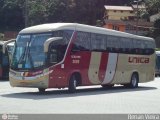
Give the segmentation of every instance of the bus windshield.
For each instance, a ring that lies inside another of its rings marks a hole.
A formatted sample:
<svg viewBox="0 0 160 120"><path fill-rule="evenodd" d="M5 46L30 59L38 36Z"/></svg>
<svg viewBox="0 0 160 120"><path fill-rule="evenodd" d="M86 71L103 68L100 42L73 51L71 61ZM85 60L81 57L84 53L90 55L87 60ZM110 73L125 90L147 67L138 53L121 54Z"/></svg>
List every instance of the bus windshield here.
<svg viewBox="0 0 160 120"><path fill-rule="evenodd" d="M39 68L45 66L46 61L48 57L46 53L44 51L44 44L46 40L52 37L62 37L61 41L56 41L52 43L50 49L52 49L48 52L50 52L50 59L53 59L50 61L53 65L54 64L61 61L63 58L68 44L74 31L71 30L58 30L60 31L55 31L50 33L28 34L21 34L17 36L17 39L15 43L14 52L12 58L11 68L14 69L25 70Z"/></svg>
<svg viewBox="0 0 160 120"><path fill-rule="evenodd" d="M14 55L13 53L13 58L11 66L11 68L16 69L31 69L43 66L45 65L45 56L46 58L43 48L44 48L43 46L45 41L53 35L51 34L34 34L30 35L18 35L15 46Z"/></svg>

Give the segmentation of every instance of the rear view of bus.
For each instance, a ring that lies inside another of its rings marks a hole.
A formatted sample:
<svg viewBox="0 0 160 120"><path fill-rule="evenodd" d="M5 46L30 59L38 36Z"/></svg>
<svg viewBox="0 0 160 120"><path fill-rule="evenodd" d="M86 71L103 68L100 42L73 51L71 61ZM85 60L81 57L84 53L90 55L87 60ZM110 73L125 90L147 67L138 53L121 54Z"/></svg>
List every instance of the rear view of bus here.
<svg viewBox="0 0 160 120"><path fill-rule="evenodd" d="M5 41L1 41L0 44L0 77L1 81L3 79L8 79L9 75L9 70L11 59L12 54L14 46L14 41L16 40L12 39L11 40Z"/></svg>
<svg viewBox="0 0 160 120"><path fill-rule="evenodd" d="M22 30L17 37L11 65L10 74L10 82L11 86L16 87L31 87L38 88L40 92L44 92L48 88L63 88L68 87L70 92L75 92L77 86L101 85L103 87L111 87L116 84L120 84L125 86L129 86L132 88L138 87L138 83L148 82L154 80L155 60L155 41L151 38L143 37L121 32L92 26L85 25L72 23L55 23L51 24L46 24L30 27Z"/></svg>

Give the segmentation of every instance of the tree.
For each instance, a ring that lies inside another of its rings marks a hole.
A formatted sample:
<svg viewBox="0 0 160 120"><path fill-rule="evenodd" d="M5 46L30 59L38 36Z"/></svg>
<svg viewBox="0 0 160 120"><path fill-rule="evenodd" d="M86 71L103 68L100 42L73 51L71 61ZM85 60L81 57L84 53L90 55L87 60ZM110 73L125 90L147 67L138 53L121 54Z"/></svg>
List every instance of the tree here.
<svg viewBox="0 0 160 120"><path fill-rule="evenodd" d="M52 2L50 2L50 6L48 8L48 22L66 22L67 21L67 17L69 13L68 8L68 0L52 0Z"/></svg>
<svg viewBox="0 0 160 120"><path fill-rule="evenodd" d="M160 4L160 0L147 0L145 1L147 9L147 10L149 14L149 15L158 14L156 13L160 12L160 7L159 9ZM160 47L160 19L159 19L155 21L154 24L154 28L150 30L149 35L151 37L155 38L156 43L157 47Z"/></svg>
<svg viewBox="0 0 160 120"><path fill-rule="evenodd" d="M0 0L0 19L1 17L0 22L0 27L1 25L0 30L1 31L2 31L4 26L3 25L3 21L2 17L3 15L3 11L2 13L3 9L2 8L4 4L4 0Z"/></svg>
<svg viewBox="0 0 160 120"><path fill-rule="evenodd" d="M3 0L1 1L0 2L2 3L0 9L1 7L0 12L0 19L1 17L0 23L1 29L6 30L4 29L9 30L18 30L24 27L23 13L21 7L20 8L22 0Z"/></svg>
<svg viewBox="0 0 160 120"><path fill-rule="evenodd" d="M160 48L160 19L157 19L154 23L154 30L152 34L155 39L157 47Z"/></svg>
<svg viewBox="0 0 160 120"><path fill-rule="evenodd" d="M154 33L153 31L154 36L160 36L160 19L157 19L154 23L154 29L155 27Z"/></svg>
<svg viewBox="0 0 160 120"><path fill-rule="evenodd" d="M26 11L27 15L27 18L28 16L27 20L28 24L27 22L28 25L26 26L30 26L44 23L47 21L47 16L48 18L46 6L48 4L44 4L48 1L45 2L44 0L31 0L27 2L27 10L26 8L27 12Z"/></svg>
<svg viewBox="0 0 160 120"><path fill-rule="evenodd" d="M147 9L148 12L150 12L148 13L152 15L156 13L160 12L160 6L159 8L160 4L160 0L145 0L146 5Z"/></svg>

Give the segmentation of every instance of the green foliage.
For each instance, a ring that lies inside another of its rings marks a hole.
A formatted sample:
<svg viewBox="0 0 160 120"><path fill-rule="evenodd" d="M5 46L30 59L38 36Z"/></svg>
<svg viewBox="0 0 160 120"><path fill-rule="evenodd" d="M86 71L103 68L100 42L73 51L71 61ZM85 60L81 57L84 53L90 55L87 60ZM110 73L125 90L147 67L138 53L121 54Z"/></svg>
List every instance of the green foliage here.
<svg viewBox="0 0 160 120"><path fill-rule="evenodd" d="M0 22L0 27L1 29L10 30L20 29L24 26L23 13L22 9L21 8L22 4L21 6L22 0L3 0L2 2L1 0L0 19L1 17Z"/></svg>
<svg viewBox="0 0 160 120"><path fill-rule="evenodd" d="M68 10L68 0L53 0L50 4L48 8L48 22L65 22L67 20L67 16L69 11Z"/></svg>
<svg viewBox="0 0 160 120"><path fill-rule="evenodd" d="M154 26L155 29L153 33L155 37L156 36L160 36L160 19L159 19L155 21Z"/></svg>
<svg viewBox="0 0 160 120"><path fill-rule="evenodd" d="M28 21L27 26L31 26L33 25L45 23L47 15L46 11L47 13L47 10L43 0L37 0L35 1L28 1L26 8L27 7L26 11L27 10L26 14L28 18L27 17Z"/></svg>
<svg viewBox="0 0 160 120"><path fill-rule="evenodd" d="M145 0L146 5L147 9L147 10L149 13L149 14L153 15L151 14L155 14L159 12L160 12L160 6L159 8L160 4L160 0Z"/></svg>
<svg viewBox="0 0 160 120"><path fill-rule="evenodd" d="M158 13L159 11L160 13L160 6L159 8L160 4L160 0L145 0L147 11L149 14L149 15L153 15ZM155 38L156 43L157 47L160 47L160 18L154 22L154 28L150 30L149 34L147 34L151 37Z"/></svg>

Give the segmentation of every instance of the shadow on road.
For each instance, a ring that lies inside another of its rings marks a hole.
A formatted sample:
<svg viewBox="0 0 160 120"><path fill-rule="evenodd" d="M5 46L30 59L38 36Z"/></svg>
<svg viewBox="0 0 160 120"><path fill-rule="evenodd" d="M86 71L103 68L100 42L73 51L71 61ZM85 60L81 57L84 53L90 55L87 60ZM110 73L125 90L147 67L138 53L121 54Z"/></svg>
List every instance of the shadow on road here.
<svg viewBox="0 0 160 120"><path fill-rule="evenodd" d="M38 100L41 99L47 99L60 98L71 97L88 96L104 94L115 94L129 92L132 94L132 92L141 91L145 91L154 90L158 88L152 87L143 87L145 86L141 87L141 86L135 89L126 88L122 86L116 86L118 87L108 88L110 89L105 89L101 87L80 89L77 89L76 93L71 94L71 93L67 92L69 91L65 89L66 90L53 90L47 91L43 93L35 92L25 92L17 93L5 94L1 96L4 97L11 98L28 99Z"/></svg>
<svg viewBox="0 0 160 120"><path fill-rule="evenodd" d="M10 80L7 78L2 78L4 79L0 79L0 82L8 82Z"/></svg>

